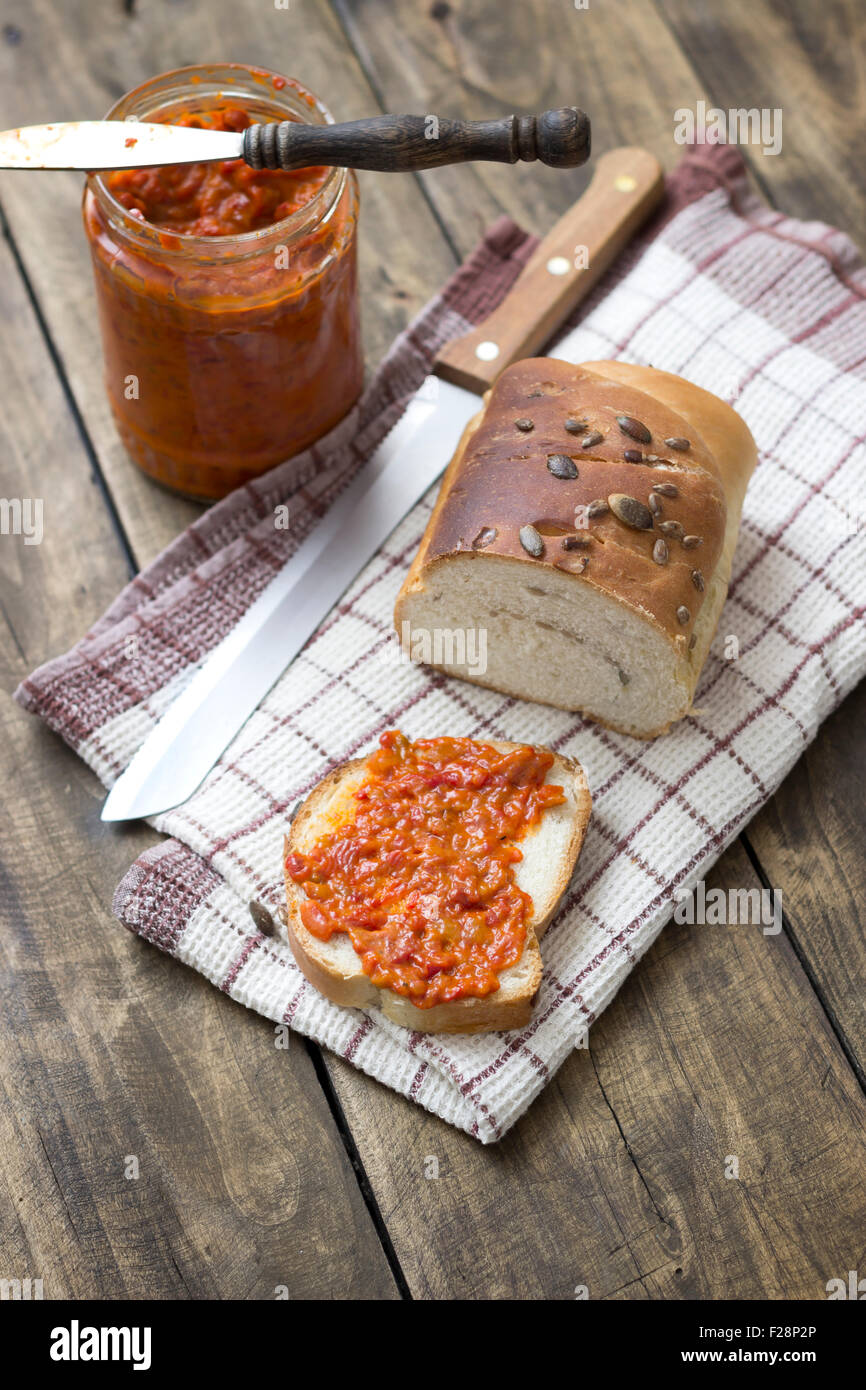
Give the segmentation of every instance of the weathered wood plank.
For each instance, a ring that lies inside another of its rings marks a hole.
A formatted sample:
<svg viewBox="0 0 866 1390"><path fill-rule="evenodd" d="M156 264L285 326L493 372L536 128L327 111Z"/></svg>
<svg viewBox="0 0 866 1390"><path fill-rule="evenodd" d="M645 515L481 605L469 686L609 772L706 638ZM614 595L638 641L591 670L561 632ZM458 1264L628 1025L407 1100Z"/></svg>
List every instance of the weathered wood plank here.
<svg viewBox="0 0 866 1390"><path fill-rule="evenodd" d="M767 0L736 4L696 6L688 0L655 0L656 8L664 18L699 80L699 96L720 109L781 110L781 153L764 155L759 145L745 148L752 170L771 202L789 215L809 220L822 219L842 228L862 244L866 238L866 170L863 163L861 134L866 116L866 9L852 0L828 0L820 5L808 0L779 5ZM686 107L693 100L687 96L675 104Z"/></svg>
<svg viewBox="0 0 866 1390"><path fill-rule="evenodd" d="M0 1184L0 1236L4 1278L42 1278L45 1297L273 1297L279 1284L294 1297L396 1297L395 1284L304 1043L294 1038L288 1054L275 1048L273 1028L220 996L203 980L126 934L110 916L111 892L128 864L156 836L142 826L119 834L100 822L101 793L95 779L59 741L7 697L34 664L67 645L101 612L126 577L123 555L7 246L0 241L0 280L4 330L0 343L0 377L4 384L0 432L5 496L44 500L42 544L27 545L23 535L0 536L3 623L0 629L2 799L0 841L4 930L0 936L0 1142L4 1179ZM140 1164L138 1178L126 1177L130 1155Z"/></svg>
<svg viewBox="0 0 866 1390"><path fill-rule="evenodd" d="M771 802L749 826L747 835L770 885L781 892L783 908L793 938L819 988L827 1008L863 1079L866 1068L866 943L864 908L866 901L866 855L863 848L866 823L866 745L862 734L866 723L866 686L861 685L826 723L815 743L807 750Z"/></svg>
<svg viewBox="0 0 866 1390"><path fill-rule="evenodd" d="M499 1145L483 1150L392 1096L372 1104L368 1084L344 1064L339 1067L341 1097L406 1277L417 1297L571 1299L582 1284L591 1299L821 1299L828 1280L859 1266L866 1209L866 1102L786 936L764 936L758 926L681 926L671 923L590 1033L590 1048L567 1059L554 1082ZM709 877L708 887L751 888L757 883L743 850L733 846ZM439 1178L428 1178L431 1157L438 1162ZM728 1177L734 1156L739 1162L739 1178Z"/></svg>

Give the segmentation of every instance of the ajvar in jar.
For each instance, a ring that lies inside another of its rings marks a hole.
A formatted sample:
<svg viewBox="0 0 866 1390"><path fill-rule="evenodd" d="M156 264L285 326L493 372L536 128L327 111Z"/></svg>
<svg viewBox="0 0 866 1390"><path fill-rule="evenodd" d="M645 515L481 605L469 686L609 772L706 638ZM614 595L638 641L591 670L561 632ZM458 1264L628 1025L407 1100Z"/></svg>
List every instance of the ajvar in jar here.
<svg viewBox="0 0 866 1390"><path fill-rule="evenodd" d="M89 177L82 208L92 256L104 351L108 396L121 437L132 459L155 480L193 497L218 498L315 442L345 415L359 395L363 379L356 269L357 183L351 170L319 168L293 172L252 170L240 160L107 172ZM114 105L107 118L129 120L132 140L135 119L239 130L252 122L293 118L324 125L332 119L322 104L296 81L240 64L182 68L143 84Z"/></svg>

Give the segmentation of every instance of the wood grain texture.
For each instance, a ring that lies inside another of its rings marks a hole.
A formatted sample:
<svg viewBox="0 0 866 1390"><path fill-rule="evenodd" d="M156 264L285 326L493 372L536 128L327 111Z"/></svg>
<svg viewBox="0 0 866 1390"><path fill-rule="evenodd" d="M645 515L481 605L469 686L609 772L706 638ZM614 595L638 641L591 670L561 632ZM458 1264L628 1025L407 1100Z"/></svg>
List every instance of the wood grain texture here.
<svg viewBox="0 0 866 1390"><path fill-rule="evenodd" d="M781 892L783 909L793 940L860 1075L866 1085L866 857L863 840L866 823L866 686L861 685L823 726L815 743L804 754L770 803L749 826L747 838L756 853L768 885Z"/></svg>
<svg viewBox="0 0 866 1390"><path fill-rule="evenodd" d="M397 1097L385 1096L373 1108L365 1079L342 1063L338 1070L341 1098L409 1285L418 1298L571 1298L582 1284L591 1299L820 1299L828 1279L858 1265L866 1210L866 1101L786 937L764 936L758 926L679 926L671 923L589 1034L589 1051L576 1051L516 1127L497 1146L482 1150ZM757 882L743 850L733 847L708 878L708 887L753 888ZM739 1160L739 1179L729 1177L732 1156Z"/></svg>
<svg viewBox="0 0 866 1390"><path fill-rule="evenodd" d="M759 144L743 147L753 173L768 199L790 216L827 221L843 229L862 246L866 238L866 182L862 154L862 132L866 118L866 8L857 0L834 0L816 5L815 0L760 0L731 7L719 0L697 6L690 0L652 0L668 27L672 40L681 46L707 103L726 110L755 108L781 112L781 153L765 155ZM690 96L676 104L691 105Z"/></svg>
<svg viewBox="0 0 866 1390"><path fill-rule="evenodd" d="M124 932L109 912L114 887L133 857L158 837L141 825L118 834L100 822L101 788L71 751L8 698L12 689L40 660L65 647L101 612L125 579L125 561L8 247L0 242L4 334L0 338L0 376L4 383L0 430L5 496L42 499L44 536L39 545L12 534L0 537L0 573L4 624L0 630L2 799L0 810L0 873L3 926L0 943L0 1135L0 1236L4 1278L43 1278L44 1297L272 1297L280 1284L294 1297L395 1297L395 1285L304 1043L293 1037L289 1051L277 1050L272 1026L223 998L203 980ZM137 1180L124 1175L130 1155L140 1164Z"/></svg>

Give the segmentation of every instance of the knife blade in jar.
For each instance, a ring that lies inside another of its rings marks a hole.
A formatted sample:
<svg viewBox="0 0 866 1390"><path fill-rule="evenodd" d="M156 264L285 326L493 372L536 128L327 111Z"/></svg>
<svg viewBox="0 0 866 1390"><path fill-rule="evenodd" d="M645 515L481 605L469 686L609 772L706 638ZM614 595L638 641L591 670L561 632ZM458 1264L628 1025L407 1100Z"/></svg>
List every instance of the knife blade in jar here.
<svg viewBox="0 0 866 1390"><path fill-rule="evenodd" d="M68 122L18 128L0 133L0 168L14 169L95 170L155 166L176 163L201 162L242 157L243 133L128 120Z"/></svg>
<svg viewBox="0 0 866 1390"><path fill-rule="evenodd" d="M574 309L657 204L664 188L659 161L644 150L624 147L601 157L588 190L539 244L504 300L480 326L445 346L394 429L224 640L212 651L184 691L161 718L112 789L102 810L102 820L115 821L154 816L184 802L197 789L251 714L392 531L443 472L465 427L480 405L479 399L506 366L539 350Z"/></svg>

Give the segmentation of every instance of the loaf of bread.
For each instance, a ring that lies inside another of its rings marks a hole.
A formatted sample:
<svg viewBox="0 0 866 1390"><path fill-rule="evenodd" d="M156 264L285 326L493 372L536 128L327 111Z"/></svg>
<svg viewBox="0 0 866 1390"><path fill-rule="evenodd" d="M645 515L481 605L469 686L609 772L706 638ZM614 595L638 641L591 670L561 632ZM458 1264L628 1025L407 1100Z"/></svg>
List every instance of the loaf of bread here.
<svg viewBox="0 0 866 1390"><path fill-rule="evenodd" d="M581 713L615 730L644 738L656 737L687 713L725 601L744 494L757 459L754 440L738 413L716 396L670 373L617 362L573 364L544 358L522 360L503 372L463 434L423 540L397 601L394 620L407 654L499 691ZM437 634L484 633L483 661L475 641L472 662L463 659L467 643L437 640Z"/></svg>

